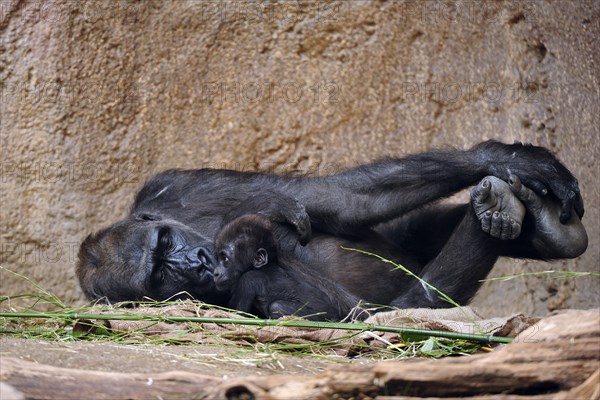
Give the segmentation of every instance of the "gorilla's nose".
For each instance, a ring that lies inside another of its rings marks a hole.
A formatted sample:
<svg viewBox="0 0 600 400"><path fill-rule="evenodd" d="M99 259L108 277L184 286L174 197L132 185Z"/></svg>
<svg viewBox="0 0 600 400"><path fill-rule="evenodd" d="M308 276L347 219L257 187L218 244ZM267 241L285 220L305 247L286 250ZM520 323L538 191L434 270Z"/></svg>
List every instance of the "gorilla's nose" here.
<svg viewBox="0 0 600 400"><path fill-rule="evenodd" d="M200 268L204 268L211 272L213 271L215 266L215 262L213 257L210 251L203 247L198 247L191 250L190 253L191 258L195 261L193 265Z"/></svg>

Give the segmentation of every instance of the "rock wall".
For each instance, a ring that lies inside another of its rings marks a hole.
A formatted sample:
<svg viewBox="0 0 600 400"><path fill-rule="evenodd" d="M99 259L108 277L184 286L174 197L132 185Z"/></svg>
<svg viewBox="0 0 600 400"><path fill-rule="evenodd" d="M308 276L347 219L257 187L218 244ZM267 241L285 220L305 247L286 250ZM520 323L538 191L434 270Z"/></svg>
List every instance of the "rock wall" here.
<svg viewBox="0 0 600 400"><path fill-rule="evenodd" d="M136 191L150 175L166 168L226 167L250 170L296 171L323 174L384 156L394 156L446 146L466 148L484 139L521 140L549 147L579 178L587 208L584 220L591 241L587 253L578 259L549 265L541 262L502 260L493 271L493 276L545 270L599 271L599 211L598 172L600 111L599 76L600 3L596 1L396 1L280 2L198 1L72 1L0 0L1 148L1 222L2 266L32 279L71 304L83 300L74 275L75 251L86 234L123 217ZM486 284L474 303L488 313L506 314L515 311L540 314L561 307L598 307L600 300L598 277L554 281L533 277ZM0 294L31 293L31 284L3 269L0 273Z"/></svg>

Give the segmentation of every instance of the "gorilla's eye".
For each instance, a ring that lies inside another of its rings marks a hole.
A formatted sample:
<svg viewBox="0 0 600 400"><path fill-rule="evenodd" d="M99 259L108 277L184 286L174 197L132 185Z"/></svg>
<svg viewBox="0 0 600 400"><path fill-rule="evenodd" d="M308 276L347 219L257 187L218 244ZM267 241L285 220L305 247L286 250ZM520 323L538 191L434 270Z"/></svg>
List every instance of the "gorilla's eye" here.
<svg viewBox="0 0 600 400"><path fill-rule="evenodd" d="M220 252L219 257L222 261L225 264L229 263L229 259L226 253L224 252Z"/></svg>
<svg viewBox="0 0 600 400"><path fill-rule="evenodd" d="M137 219L141 220L150 221L157 221L161 220L161 217L156 215L144 213L142 213L137 216Z"/></svg>

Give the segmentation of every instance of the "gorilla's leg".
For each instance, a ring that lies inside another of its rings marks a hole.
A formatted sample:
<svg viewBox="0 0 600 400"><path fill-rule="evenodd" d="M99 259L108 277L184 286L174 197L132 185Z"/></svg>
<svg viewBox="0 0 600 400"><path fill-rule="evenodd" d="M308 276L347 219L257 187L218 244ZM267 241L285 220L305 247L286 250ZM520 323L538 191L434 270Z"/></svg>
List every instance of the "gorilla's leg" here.
<svg viewBox="0 0 600 400"><path fill-rule="evenodd" d="M456 228L463 218L470 204L432 204L410 212L401 217L380 225L376 228L377 232L406 252L410 252L413 257L418 261L418 265L424 266L437 256L445 245Z"/></svg>
<svg viewBox="0 0 600 400"><path fill-rule="evenodd" d="M463 208L464 212L462 219L440 251L421 271L420 278L450 297L459 304L466 304L472 297L481 285L480 280L485 278L501 253L498 244L501 240L493 237L481 230L480 223L472 208ZM438 293L415 278L401 295L391 302L392 306L403 308L418 307L440 308L453 306L441 298Z"/></svg>
<svg viewBox="0 0 600 400"><path fill-rule="evenodd" d="M559 202L551 197L542 197L521 184L518 176L510 175L508 183L494 177L487 176L471 192L472 208L452 207L438 208L444 211L442 220L451 223L460 211L464 213L462 219L438 254L422 270L419 277L460 304L466 304L481 285L480 281L488 274L499 256L524 257L539 259L562 258L570 258L580 256L587 248L587 234L578 216L574 213L565 224L560 222L561 210ZM397 307L446 307L450 305L433 290L415 279L408 290L390 304ZM426 212L419 213L414 217L424 223L424 218L436 208L432 208ZM430 214L429 222L433 221Z"/></svg>

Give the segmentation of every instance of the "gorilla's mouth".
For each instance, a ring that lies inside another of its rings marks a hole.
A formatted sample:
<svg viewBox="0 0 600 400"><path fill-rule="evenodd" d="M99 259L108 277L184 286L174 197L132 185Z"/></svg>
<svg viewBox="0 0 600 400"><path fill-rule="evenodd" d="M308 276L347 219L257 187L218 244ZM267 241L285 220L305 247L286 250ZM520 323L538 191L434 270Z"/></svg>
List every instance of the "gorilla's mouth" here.
<svg viewBox="0 0 600 400"><path fill-rule="evenodd" d="M208 283L209 280L212 281L214 280L213 276L213 272L207 268L203 266L197 269L197 274L199 282L200 283Z"/></svg>
<svg viewBox="0 0 600 400"><path fill-rule="evenodd" d="M229 292L231 289L231 282L229 281L215 280L215 288L220 292Z"/></svg>

